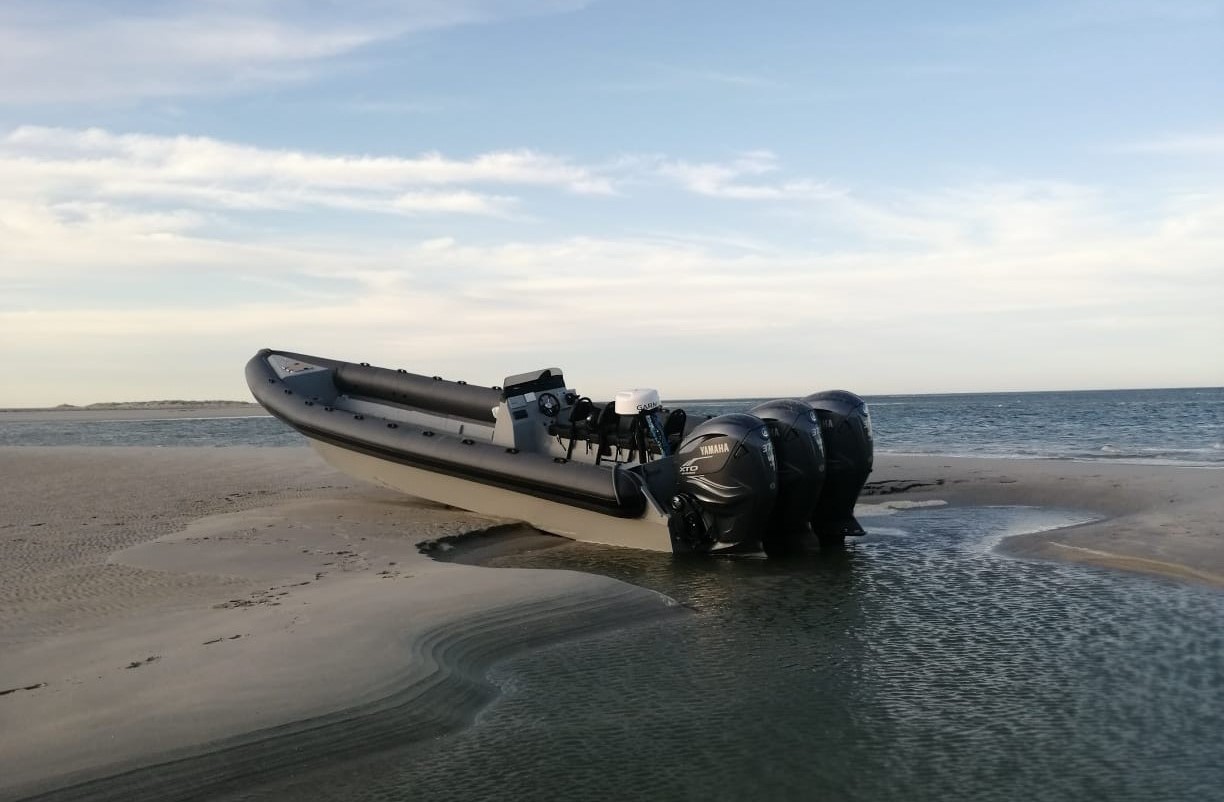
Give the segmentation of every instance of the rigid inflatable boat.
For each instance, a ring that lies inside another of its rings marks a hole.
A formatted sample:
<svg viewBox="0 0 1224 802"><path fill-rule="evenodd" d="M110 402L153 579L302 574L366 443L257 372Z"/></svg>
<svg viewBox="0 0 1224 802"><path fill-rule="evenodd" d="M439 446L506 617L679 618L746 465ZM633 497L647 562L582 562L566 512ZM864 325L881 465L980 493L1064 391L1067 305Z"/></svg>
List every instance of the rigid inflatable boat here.
<svg viewBox="0 0 1224 802"><path fill-rule="evenodd" d="M873 447L869 411L860 397L840 390L765 402L747 412L700 418L661 404L656 390L634 389L599 404L568 387L560 369L550 368L507 377L501 387L484 387L391 369L265 349L248 361L245 378L258 403L302 434L329 463L350 475L418 497L493 516L524 521L541 530L591 542L674 552L783 552L815 544L832 548L863 531L853 516L854 504L872 467Z"/></svg>

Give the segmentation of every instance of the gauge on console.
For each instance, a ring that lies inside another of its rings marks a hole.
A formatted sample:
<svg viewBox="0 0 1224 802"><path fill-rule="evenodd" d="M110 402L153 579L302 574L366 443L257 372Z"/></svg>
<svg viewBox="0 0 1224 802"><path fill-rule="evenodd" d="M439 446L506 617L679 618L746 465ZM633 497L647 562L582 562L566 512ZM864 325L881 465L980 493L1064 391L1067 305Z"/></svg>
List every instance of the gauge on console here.
<svg viewBox="0 0 1224 802"><path fill-rule="evenodd" d="M554 417L558 414L561 405L558 399L554 394L548 392L539 394L538 401L538 407L540 412L545 415L550 417Z"/></svg>

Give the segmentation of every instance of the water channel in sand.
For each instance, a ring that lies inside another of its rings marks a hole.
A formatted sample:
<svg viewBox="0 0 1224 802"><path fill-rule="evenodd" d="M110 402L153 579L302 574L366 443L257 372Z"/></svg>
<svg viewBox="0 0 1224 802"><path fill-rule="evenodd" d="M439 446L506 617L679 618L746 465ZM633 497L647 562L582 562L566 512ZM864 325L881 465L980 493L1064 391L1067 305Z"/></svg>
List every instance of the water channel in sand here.
<svg viewBox="0 0 1224 802"><path fill-rule="evenodd" d="M489 677L502 693L468 729L242 793L244 799L694 798L977 799L1220 799L1224 769L1218 758L1224 717L1224 595L1220 591L1077 566L1011 560L990 551L1002 536L1080 523L1083 515L1030 508L914 508L865 520L872 534L842 555L793 560L694 560L575 544L492 559L485 564L579 570L605 574L664 592L692 609L692 613L534 652L498 665Z"/></svg>

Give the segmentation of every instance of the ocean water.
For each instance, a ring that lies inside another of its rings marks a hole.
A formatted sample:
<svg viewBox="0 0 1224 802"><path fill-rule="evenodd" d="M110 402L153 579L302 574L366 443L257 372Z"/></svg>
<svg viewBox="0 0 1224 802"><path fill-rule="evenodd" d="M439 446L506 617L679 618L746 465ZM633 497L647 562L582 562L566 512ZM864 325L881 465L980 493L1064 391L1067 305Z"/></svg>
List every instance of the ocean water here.
<svg viewBox="0 0 1224 802"><path fill-rule="evenodd" d="M882 396L867 396L878 452L1028 458L1041 458L1205 465L1224 464L1224 388ZM678 403L691 413L710 414L744 411L764 398L735 401L702 401Z"/></svg>
<svg viewBox="0 0 1224 802"><path fill-rule="evenodd" d="M280 421L268 415L255 415L247 417L205 417L178 419L115 420L85 421L74 420L52 421L10 421L0 414L0 446L183 446L218 447L242 445L257 446L294 446L306 444L302 436Z"/></svg>
<svg viewBox="0 0 1224 802"><path fill-rule="evenodd" d="M1209 465L1224 465L1224 388L1193 389L895 396L868 397L878 452L1090 460ZM271 417L201 418L187 420L15 422L0 417L0 445L282 446L303 444L301 436ZM691 414L716 414L746 410L762 399L673 401Z"/></svg>

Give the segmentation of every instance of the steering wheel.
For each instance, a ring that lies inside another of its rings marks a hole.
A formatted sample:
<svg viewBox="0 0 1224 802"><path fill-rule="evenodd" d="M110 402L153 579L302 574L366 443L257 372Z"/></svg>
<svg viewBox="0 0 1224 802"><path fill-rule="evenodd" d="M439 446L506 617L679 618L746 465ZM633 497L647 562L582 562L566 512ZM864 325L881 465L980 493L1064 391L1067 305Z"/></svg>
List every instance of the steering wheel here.
<svg viewBox="0 0 1224 802"><path fill-rule="evenodd" d="M554 394L550 393L543 393L538 396L538 408L541 413L549 417L555 417L558 413L561 407L560 402Z"/></svg>

